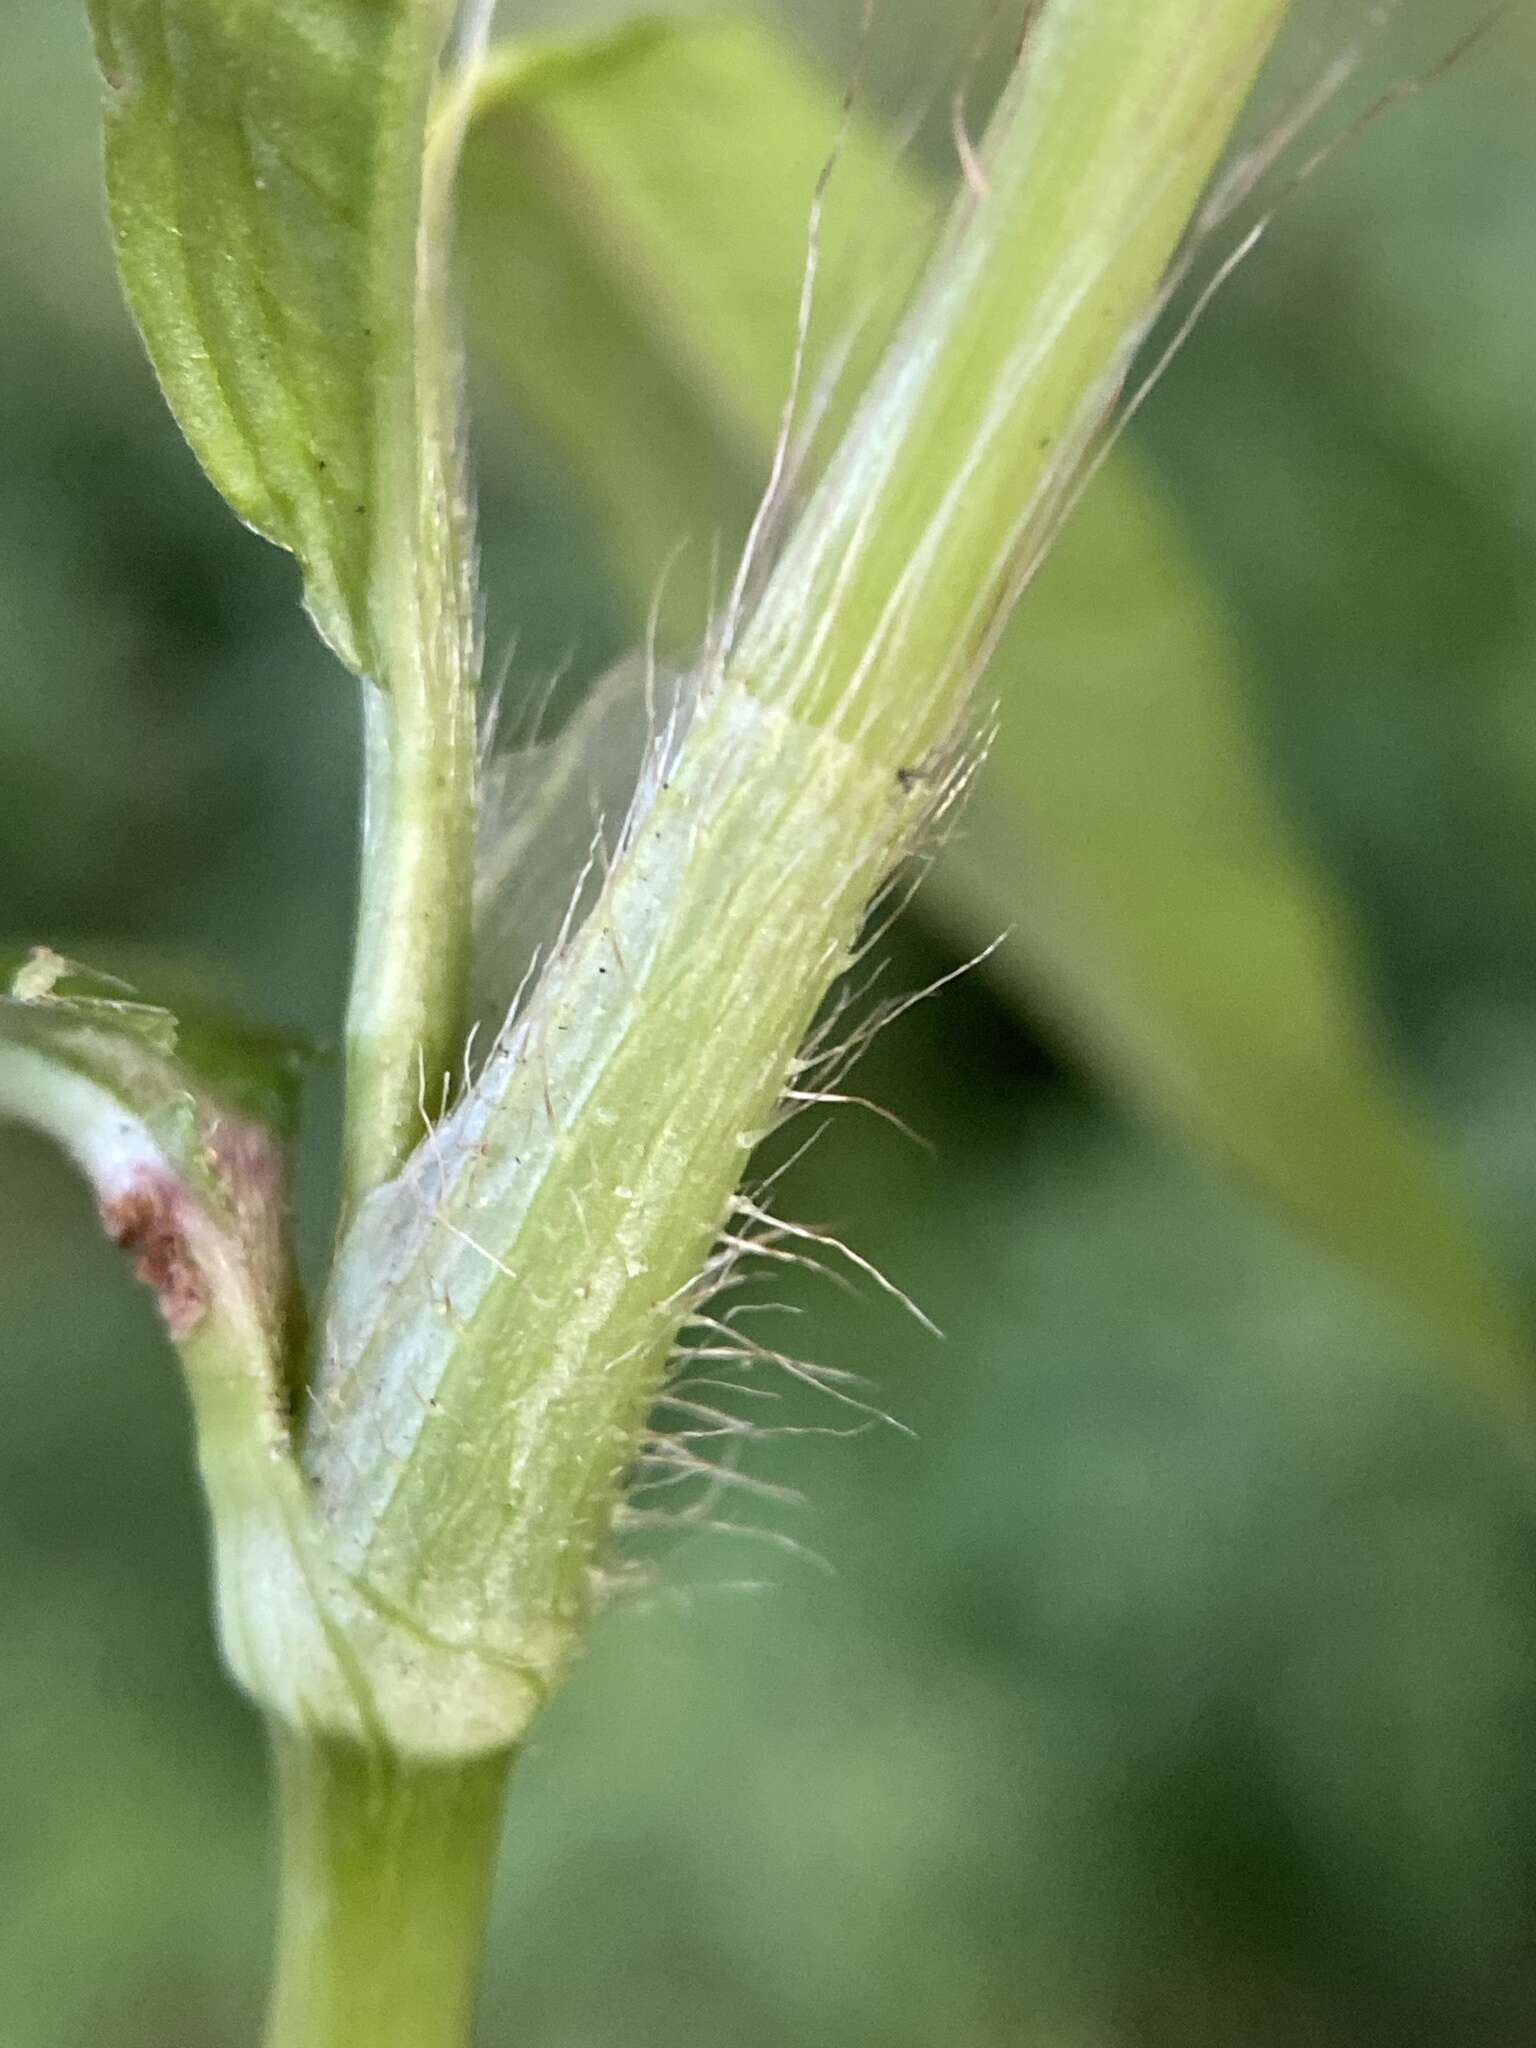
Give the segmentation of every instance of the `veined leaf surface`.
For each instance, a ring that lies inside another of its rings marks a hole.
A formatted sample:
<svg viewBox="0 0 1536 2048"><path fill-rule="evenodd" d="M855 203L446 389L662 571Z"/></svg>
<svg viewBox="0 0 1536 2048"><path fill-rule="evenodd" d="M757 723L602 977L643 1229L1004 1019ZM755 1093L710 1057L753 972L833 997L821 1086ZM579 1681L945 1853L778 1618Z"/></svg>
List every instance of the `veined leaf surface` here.
<svg viewBox="0 0 1536 2048"><path fill-rule="evenodd" d="M445 362L435 248L441 226L422 219L441 199L426 171L429 116L453 0L90 0L98 58L107 89L106 170L113 230L124 286L162 384L193 450L241 518L298 557L316 626L350 667L382 679L388 667L377 565L390 560L397 574L412 544L419 448L440 444L444 477L451 477L457 426Z"/></svg>

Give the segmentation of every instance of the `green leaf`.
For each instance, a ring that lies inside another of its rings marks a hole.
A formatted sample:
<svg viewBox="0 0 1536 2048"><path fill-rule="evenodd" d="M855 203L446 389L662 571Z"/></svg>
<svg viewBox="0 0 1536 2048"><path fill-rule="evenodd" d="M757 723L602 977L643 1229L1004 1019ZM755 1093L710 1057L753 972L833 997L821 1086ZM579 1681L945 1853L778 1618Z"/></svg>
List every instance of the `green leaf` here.
<svg viewBox="0 0 1536 2048"><path fill-rule="evenodd" d="M1004 700L1002 721L978 788L925 891L930 912L968 948L1009 932L988 970L1027 1013L1046 1013L1123 1095L1240 1172L1329 1253L1353 1264L1381 1296L1412 1311L1452 1357L1480 1364L1504 1384L1525 1374L1528 1348L1520 1310L1483 1244L1384 1040L1344 908L1284 818L1247 717L1235 640L1158 496L1122 465L1115 496L1091 491L1006 642L993 675Z"/></svg>
<svg viewBox="0 0 1536 2048"><path fill-rule="evenodd" d="M418 449L437 445L448 473L458 438L431 237L420 233L431 195L424 167L429 109L453 0L90 0L98 60L107 87L106 164L112 224L124 286L166 393L195 452L238 514L299 559L316 626L349 666L380 678L391 668L386 572L398 573L414 539Z"/></svg>
<svg viewBox="0 0 1536 2048"><path fill-rule="evenodd" d="M347 1201L394 1170L420 1134L421 1072L438 1075L458 1065L468 967L473 836L474 702L478 649L456 326L447 285L450 196L466 99L438 82L455 0L91 0L98 57L106 85L106 172L119 271L163 386L193 448L238 513L300 559L311 616L336 653L379 688L365 690L365 841L349 1019L344 1180Z"/></svg>
<svg viewBox="0 0 1536 2048"><path fill-rule="evenodd" d="M218 1096L225 1106L266 1125L287 1142L297 1134L305 1078L325 1057L324 1048L307 1034L259 1022L232 1009L220 992L226 974L211 962L133 941L93 937L89 944L96 964L87 966L48 947L0 950L0 982L16 994L36 993L116 1004L116 1016L129 1021L136 1013L154 1021L149 1029L158 1049L175 1054L190 1078ZM138 997L141 989L154 990L153 1004Z"/></svg>
<svg viewBox="0 0 1536 2048"><path fill-rule="evenodd" d="M1373 1026L1371 1000L1339 910L1287 825L1245 718L1240 661L1201 572L1130 455L1119 451L1094 486L993 666L1003 717L996 758L923 898L925 912L979 944L1011 929L990 970L1028 1011L1050 1008L1116 1087L1263 1186L1318 1241L1424 1320L1455 1353L1524 1360L1522 1317L1467 1220ZM791 369L809 198L840 124L837 93L761 25L740 19L639 27L566 54L504 52L487 76L464 164L471 332L519 410L555 441L605 531L638 626L682 535L699 541L670 573L689 629L705 608L711 537L733 561L762 485ZM875 250L901 290L930 238L930 196L860 116L852 122L830 190L811 363L868 311L868 278L853 249ZM611 766L575 776L566 750L557 780L582 792L611 784ZM888 324L889 294L861 330L868 346Z"/></svg>
<svg viewBox="0 0 1536 2048"><path fill-rule="evenodd" d="M282 1134L255 1111L271 1101L290 1108L294 1059L291 1042L241 1030L226 1019L193 1032L189 1059L181 1021L169 1010L141 1000L127 985L38 947L15 966L0 1002L0 1110L49 1134L68 1150L93 1184L107 1232L138 1255L140 1277L152 1285L173 1336L185 1347L236 1345L276 1387L296 1333L296 1283L287 1240L287 1159Z"/></svg>

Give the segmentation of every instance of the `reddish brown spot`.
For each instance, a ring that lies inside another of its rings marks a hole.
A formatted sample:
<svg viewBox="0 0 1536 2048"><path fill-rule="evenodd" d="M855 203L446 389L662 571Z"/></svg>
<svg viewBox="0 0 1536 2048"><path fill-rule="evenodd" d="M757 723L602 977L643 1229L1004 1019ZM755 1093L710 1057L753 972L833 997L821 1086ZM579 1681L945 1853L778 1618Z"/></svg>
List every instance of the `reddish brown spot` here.
<svg viewBox="0 0 1536 2048"><path fill-rule="evenodd" d="M173 1339L182 1340L194 1330L210 1306L205 1281L193 1258L178 1216L178 1195L174 1184L146 1174L129 1188L106 1199L101 1206L101 1221L111 1241L134 1257L136 1276L153 1290Z"/></svg>

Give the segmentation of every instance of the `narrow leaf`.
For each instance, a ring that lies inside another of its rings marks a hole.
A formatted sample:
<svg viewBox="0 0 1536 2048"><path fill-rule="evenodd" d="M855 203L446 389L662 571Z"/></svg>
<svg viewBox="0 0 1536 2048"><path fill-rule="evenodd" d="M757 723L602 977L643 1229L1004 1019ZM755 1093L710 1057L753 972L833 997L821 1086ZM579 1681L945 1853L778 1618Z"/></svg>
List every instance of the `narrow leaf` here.
<svg viewBox="0 0 1536 2048"><path fill-rule="evenodd" d="M988 969L1027 1012L1047 1014L1126 1097L1240 1172L1332 1255L1349 1263L1384 1298L1415 1315L1451 1359L1477 1366L1498 1382L1524 1377L1528 1348L1518 1304L1481 1242L1384 1040L1343 908L1281 814L1238 687L1243 667L1231 634L1192 567L1182 536L1147 488L1135 519L1125 517L1136 478L1122 467L1115 498L1090 492L999 657L993 676L1007 696L982 782L926 890L930 912L969 949L1007 932Z"/></svg>
<svg viewBox="0 0 1536 2048"><path fill-rule="evenodd" d="M350 667L379 678L390 667L379 564L400 570L418 447L457 438L451 398L443 385L436 281L421 254L427 119L453 0L90 0L98 58L107 89L106 168L112 223L124 286L166 393L199 459L241 517L299 558L317 627Z"/></svg>

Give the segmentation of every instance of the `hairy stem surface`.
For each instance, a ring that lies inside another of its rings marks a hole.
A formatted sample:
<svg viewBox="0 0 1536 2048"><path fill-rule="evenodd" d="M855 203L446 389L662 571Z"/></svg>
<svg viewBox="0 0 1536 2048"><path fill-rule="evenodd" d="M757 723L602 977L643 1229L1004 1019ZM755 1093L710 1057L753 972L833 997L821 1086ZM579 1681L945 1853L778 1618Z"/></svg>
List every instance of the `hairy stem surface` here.
<svg viewBox="0 0 1536 2048"><path fill-rule="evenodd" d="M588 1617L592 1581L680 1331L772 1221L736 1205L736 1192L791 1083L803 1096L839 1070L835 1041L805 1050L817 1009L857 956L866 907L963 781L967 710L994 631L1053 532L1154 310L1167 269L1285 11L1279 0L1058 0L1046 9L918 300L829 471L754 605L747 579L692 693L690 722L655 759L603 888L455 1109L360 1217L339 1255L307 1459L338 1569L486 1670L518 1680L530 1711L559 1675Z"/></svg>
<svg viewBox="0 0 1536 2048"><path fill-rule="evenodd" d="M364 815L358 924L347 1028L349 1105L343 1178L349 1207L399 1168L423 1132L423 1112L440 1109L444 1077L455 1068L462 1040L469 961L473 844L474 726L471 693L461 688L386 691L364 683Z"/></svg>

